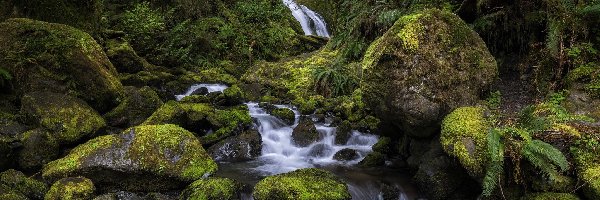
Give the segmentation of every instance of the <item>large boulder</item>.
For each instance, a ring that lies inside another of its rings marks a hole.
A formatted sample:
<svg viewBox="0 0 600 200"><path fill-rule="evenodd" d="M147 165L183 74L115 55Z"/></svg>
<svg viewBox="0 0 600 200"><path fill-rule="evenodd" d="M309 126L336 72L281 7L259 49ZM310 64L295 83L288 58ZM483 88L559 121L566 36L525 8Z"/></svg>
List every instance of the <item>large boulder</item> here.
<svg viewBox="0 0 600 200"><path fill-rule="evenodd" d="M211 146L208 151L215 161L223 161L227 162L244 161L250 160L260 156L262 149L262 138L258 131L254 130L248 130L241 133L240 135L232 136Z"/></svg>
<svg viewBox="0 0 600 200"><path fill-rule="evenodd" d="M362 62L364 74L362 85L365 103L386 123L401 129L412 137L428 138L435 134L443 117L455 108L462 106L475 104L497 76L497 65L482 39L464 22L457 16L449 12L432 9L420 12L400 18L384 35L371 44Z"/></svg>
<svg viewBox="0 0 600 200"><path fill-rule="evenodd" d="M96 189L93 182L89 179L84 177L68 177L59 180L54 183L46 194L44 199L51 200L59 200L91 199L94 195Z"/></svg>
<svg viewBox="0 0 600 200"><path fill-rule="evenodd" d="M118 72L123 73L136 73L144 70L144 66L148 65L147 61L142 58L138 56L134 49L130 46L128 42L123 39L119 38L107 40L105 46L107 55L111 62L115 67Z"/></svg>
<svg viewBox="0 0 600 200"><path fill-rule="evenodd" d="M307 118L302 118L304 119L301 119L298 125L294 128L291 136L294 144L301 147L306 147L315 142L316 142L321 139L321 135L320 135L311 119Z"/></svg>
<svg viewBox="0 0 600 200"><path fill-rule="evenodd" d="M52 133L53 137L57 139L59 143L64 144L73 143L94 134L106 125L104 119L98 113L82 100L66 95L48 92L33 92L24 95L21 101L21 114L24 115L28 122L38 125L48 130Z"/></svg>
<svg viewBox="0 0 600 200"><path fill-rule="evenodd" d="M268 177L258 182L254 189L253 196L256 200L262 200L279 199L283 200L302 199L344 200L348 200L351 199L347 186L332 173L320 169L308 168Z"/></svg>
<svg viewBox="0 0 600 200"><path fill-rule="evenodd" d="M172 189L181 188L193 181L215 172L217 168L216 164L204 150L199 140L190 132L176 125L148 125L130 128L121 134L101 136L91 140L75 148L65 157L49 163L43 168L42 175L47 180L55 180L66 177L75 176L84 176L90 178L101 189L117 188L129 191L162 191Z"/></svg>
<svg viewBox="0 0 600 200"><path fill-rule="evenodd" d="M117 105L119 100L123 95L123 88L117 76L117 72L102 49L90 35L82 31L66 25L49 23L27 19L10 19L0 23L0 61L0 65L12 75L16 93L20 95L36 91L49 91L73 95L85 101L100 112L104 112Z"/></svg>
<svg viewBox="0 0 600 200"><path fill-rule="evenodd" d="M39 128L25 132L21 137L21 142L23 145L18 154L18 161L19 167L23 169L32 171L41 169L43 165L49 162L58 158L59 156L60 147L58 142L51 133L43 129Z"/></svg>
<svg viewBox="0 0 600 200"><path fill-rule="evenodd" d="M212 145L230 136L236 135L251 125L252 121L247 108L245 105L223 109L218 109L213 107L209 104L176 102L177 101L169 101L162 106L147 119L143 124L145 125L168 124L176 124L201 136L201 142L206 145Z"/></svg>
<svg viewBox="0 0 600 200"><path fill-rule="evenodd" d="M125 87L126 96L122 102L115 108L109 112L104 115L105 118L110 126L129 127L138 125L142 123L156 111L160 107L164 104L155 91L150 88L146 86L138 89L138 88L127 86L129 87Z"/></svg>
<svg viewBox="0 0 600 200"><path fill-rule="evenodd" d="M455 110L443 119L440 140L445 152L452 156L457 158L461 164L469 173L472 177L483 177L483 176L487 162L488 153L487 148L487 136L492 125L491 120L486 118L486 110L482 107L462 107Z"/></svg>
<svg viewBox="0 0 600 200"><path fill-rule="evenodd" d="M229 200L240 199L239 194L242 185L229 178L225 178L213 177L214 178L200 179L189 185L185 190L183 190L180 196L180 199L205 199L210 200L215 199L225 199Z"/></svg>

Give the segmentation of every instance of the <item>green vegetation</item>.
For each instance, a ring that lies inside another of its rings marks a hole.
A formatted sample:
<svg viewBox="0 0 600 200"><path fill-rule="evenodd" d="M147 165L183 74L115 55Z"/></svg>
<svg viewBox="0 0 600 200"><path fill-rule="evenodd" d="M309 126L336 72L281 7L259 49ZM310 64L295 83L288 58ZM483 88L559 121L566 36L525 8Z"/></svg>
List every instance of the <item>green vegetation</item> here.
<svg viewBox="0 0 600 200"><path fill-rule="evenodd" d="M92 198L96 189L92 181L84 177L70 177L64 178L59 180L53 184L48 192L45 196L44 200L69 200L90 199Z"/></svg>
<svg viewBox="0 0 600 200"><path fill-rule="evenodd" d="M346 200L351 199L351 197L347 190L347 186L343 182L339 181L337 177L331 173L323 170L312 168L307 168L294 171L288 173L270 176L262 180L256 185L253 193L253 197L258 200L279 199L286 200L299 199L303 200L312 199Z"/></svg>
<svg viewBox="0 0 600 200"><path fill-rule="evenodd" d="M194 200L224 200L237 199L239 190L240 190L242 185L228 178L211 177L213 178L200 179L196 181L191 184L184 190L180 196L180 200L185 200L189 199Z"/></svg>
<svg viewBox="0 0 600 200"><path fill-rule="evenodd" d="M48 188L45 183L28 177L24 174L22 172L11 169L0 173L0 184L6 186L19 193L29 198L34 199L42 199L48 190Z"/></svg>
<svg viewBox="0 0 600 200"><path fill-rule="evenodd" d="M9 84L9 82L12 78L12 76L9 72L2 68L0 68L0 87L4 87L4 86Z"/></svg>

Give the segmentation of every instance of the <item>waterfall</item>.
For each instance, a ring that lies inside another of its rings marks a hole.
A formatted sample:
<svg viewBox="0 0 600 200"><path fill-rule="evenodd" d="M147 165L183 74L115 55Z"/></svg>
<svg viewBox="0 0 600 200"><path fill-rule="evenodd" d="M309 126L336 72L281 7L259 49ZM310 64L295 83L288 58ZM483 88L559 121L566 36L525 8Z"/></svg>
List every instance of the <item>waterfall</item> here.
<svg viewBox="0 0 600 200"><path fill-rule="evenodd" d="M330 37L329 33L327 30L327 24L322 16L303 5L299 5L293 0L283 0L283 2L292 12L292 14L296 20L300 23L305 35L315 35L328 38Z"/></svg>
<svg viewBox="0 0 600 200"><path fill-rule="evenodd" d="M258 130L262 137L263 142L262 149L262 154L259 159L263 163L255 169L268 174L277 174L292 171L297 169L321 166L334 164L341 165L352 165L356 164L360 161L371 151L371 147L377 142L378 138L376 135L364 134L357 131L353 131L351 136L346 144L342 145L338 145L334 144L336 128L325 124L315 124L317 131L324 136L320 141L317 141L306 147L299 147L294 144L291 136L294 128L298 125L300 115L297 110L285 105L275 105L280 108L288 108L293 110L296 116L294 125L289 126L279 119L266 113L257 103L247 103L251 116L257 120ZM333 158L335 153L346 148L356 150L359 156L355 159L350 161L338 161Z"/></svg>

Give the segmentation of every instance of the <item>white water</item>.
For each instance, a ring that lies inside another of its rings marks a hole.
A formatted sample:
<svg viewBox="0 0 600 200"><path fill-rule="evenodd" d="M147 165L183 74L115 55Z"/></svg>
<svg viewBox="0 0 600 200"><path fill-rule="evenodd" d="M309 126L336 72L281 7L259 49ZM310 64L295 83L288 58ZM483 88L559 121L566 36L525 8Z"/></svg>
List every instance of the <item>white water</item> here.
<svg viewBox="0 0 600 200"><path fill-rule="evenodd" d="M262 165L254 169L269 175L283 173L302 168L314 167L333 164L344 165L351 165L356 164L360 161L371 151L371 147L376 143L378 139L376 135L364 134L354 130L351 137L345 145L335 145L334 141L336 128L323 124L315 124L317 130L324 138L306 147L299 147L293 144L292 137L293 128L298 125L300 115L296 110L292 109L296 114L295 125L289 126L279 119L266 113L257 103L247 103L251 116L257 119L258 123L258 130L262 137L263 142L262 147L262 154L260 158ZM353 149L357 151L359 155L357 159L349 161L338 161L333 158L335 153L346 148ZM312 152L313 148L323 148L324 150L318 153ZM282 107L291 108L289 106L278 105L278 107Z"/></svg>
<svg viewBox="0 0 600 200"><path fill-rule="evenodd" d="M305 35L315 35L328 38L330 37L329 33L327 30L327 25L325 21L322 16L303 5L299 5L293 0L283 0L283 2L292 12L292 14L296 20L300 23Z"/></svg>
<svg viewBox="0 0 600 200"><path fill-rule="evenodd" d="M189 96L195 91L203 87L205 87L208 89L208 93L215 92L223 92L228 86L221 84L196 84L194 85L193 85L188 89L186 93L179 95L175 95L176 98L178 102L179 101L184 98L184 97Z"/></svg>

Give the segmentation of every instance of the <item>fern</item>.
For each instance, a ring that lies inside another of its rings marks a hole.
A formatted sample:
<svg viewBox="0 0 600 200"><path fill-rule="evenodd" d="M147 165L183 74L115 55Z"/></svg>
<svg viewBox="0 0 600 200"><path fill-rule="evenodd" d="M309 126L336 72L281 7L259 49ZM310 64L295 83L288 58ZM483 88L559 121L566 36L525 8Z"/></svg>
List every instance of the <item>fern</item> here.
<svg viewBox="0 0 600 200"><path fill-rule="evenodd" d="M484 177L482 185L483 185L483 196L489 196L493 192L497 185L499 181L500 175L501 177L503 171L504 157L504 145L501 139L501 134L500 130L496 129L492 129L488 134L487 138L488 142L488 155L490 159L488 165L485 177Z"/></svg>
<svg viewBox="0 0 600 200"><path fill-rule="evenodd" d="M0 87L4 87L12 78L11 74L7 71L2 68L0 68Z"/></svg>
<svg viewBox="0 0 600 200"><path fill-rule="evenodd" d="M356 79L347 73L347 71L340 65L330 67L323 67L323 66L316 68L313 72L313 80L316 91L326 97L331 96L338 96L348 94L352 92L357 85Z"/></svg>
<svg viewBox="0 0 600 200"><path fill-rule="evenodd" d="M560 151L549 144L539 140L534 140L524 145L521 153L531 164L542 171L549 179L553 181L558 179L559 173L557 166L562 173L568 169L569 164L565 157Z"/></svg>

